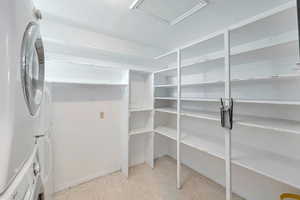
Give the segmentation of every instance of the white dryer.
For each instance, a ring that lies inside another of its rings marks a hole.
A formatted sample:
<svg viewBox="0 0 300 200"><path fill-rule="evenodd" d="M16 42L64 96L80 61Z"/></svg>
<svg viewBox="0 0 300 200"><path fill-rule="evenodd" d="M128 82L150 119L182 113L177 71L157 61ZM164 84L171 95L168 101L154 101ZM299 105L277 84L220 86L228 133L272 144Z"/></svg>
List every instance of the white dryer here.
<svg viewBox="0 0 300 200"><path fill-rule="evenodd" d="M38 149L38 156L41 168L41 178L44 188L44 200L53 200L54 188L53 165L53 159L52 136L52 106L51 87L51 83L46 83L44 90L44 94L43 99L40 110L40 127L37 136L36 134L37 139Z"/></svg>
<svg viewBox="0 0 300 200"><path fill-rule="evenodd" d="M1 27L0 36L0 89L1 93L0 104L0 128L1 132L0 137L0 195L4 193L17 175L21 170L33 151L35 142L34 135L38 127L38 112L40 103L42 99L44 80L44 51L39 29L38 19L41 15L34 8L33 3L29 0L0 0L0 23Z"/></svg>

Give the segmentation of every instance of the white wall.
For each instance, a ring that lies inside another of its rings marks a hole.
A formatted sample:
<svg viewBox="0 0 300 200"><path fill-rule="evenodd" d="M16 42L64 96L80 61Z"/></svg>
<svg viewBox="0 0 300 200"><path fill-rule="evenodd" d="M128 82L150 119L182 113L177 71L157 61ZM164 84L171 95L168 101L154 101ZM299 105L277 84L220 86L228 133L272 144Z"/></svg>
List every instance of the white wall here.
<svg viewBox="0 0 300 200"><path fill-rule="evenodd" d="M107 87L84 85L54 85L53 90L54 109L53 118L54 129L53 127L54 153L55 187L56 191L77 184L95 177L103 175L120 169L121 155L120 140L122 132L119 124L122 120L124 99L123 98L125 89L120 87ZM100 119L100 112L104 112L104 119Z"/></svg>

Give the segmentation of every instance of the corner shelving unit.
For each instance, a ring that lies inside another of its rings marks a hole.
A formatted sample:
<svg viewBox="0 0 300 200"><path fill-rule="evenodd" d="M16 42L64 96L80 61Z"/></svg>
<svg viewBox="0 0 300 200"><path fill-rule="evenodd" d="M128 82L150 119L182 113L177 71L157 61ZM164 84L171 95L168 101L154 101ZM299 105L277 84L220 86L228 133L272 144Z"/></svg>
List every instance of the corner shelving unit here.
<svg viewBox="0 0 300 200"><path fill-rule="evenodd" d="M300 189L300 176L298 172L300 167L299 157L300 151L298 147L300 139L300 94L298 90L300 83L300 69L296 64L299 58L299 46L296 5L296 1L291 1L283 5L229 27L225 30L211 34L200 40L158 57L157 59L174 56L167 68L154 73L154 112L154 132L177 142L177 184L179 189L181 185L180 176L180 144L184 144L190 147L224 160L226 164L226 199L231 200L232 187L231 178L235 173L231 168L231 164L244 168L295 188ZM220 127L220 98L224 98L226 104L232 96L234 103L234 113L233 130L225 130ZM268 141L272 141L269 145L265 145Z"/></svg>
<svg viewBox="0 0 300 200"><path fill-rule="evenodd" d="M123 173L127 176L130 174L128 170L131 165L134 165L142 161L138 160L138 161L132 156L134 155L142 153L143 161L147 163L153 168L154 157L153 150L154 135L153 130L153 93L152 89L153 81L153 76L151 72L142 71L134 70L129 70L129 99L128 104L128 131L126 137L127 145L126 143L127 148L123 149L126 151L125 164L122 169ZM138 143L144 143L144 152L131 152L136 149L132 146Z"/></svg>

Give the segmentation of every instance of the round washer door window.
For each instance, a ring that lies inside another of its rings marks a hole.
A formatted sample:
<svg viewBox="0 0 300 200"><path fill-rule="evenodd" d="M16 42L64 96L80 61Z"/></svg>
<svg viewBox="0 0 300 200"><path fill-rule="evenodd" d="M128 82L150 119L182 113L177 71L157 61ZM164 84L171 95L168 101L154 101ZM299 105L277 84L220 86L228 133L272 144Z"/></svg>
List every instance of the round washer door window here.
<svg viewBox="0 0 300 200"><path fill-rule="evenodd" d="M43 43L41 37L39 26L36 22L30 22L27 27L23 37L23 40L21 52L21 74L22 84L25 100L30 113L33 117L37 112L41 103L43 94L44 84L45 61Z"/></svg>

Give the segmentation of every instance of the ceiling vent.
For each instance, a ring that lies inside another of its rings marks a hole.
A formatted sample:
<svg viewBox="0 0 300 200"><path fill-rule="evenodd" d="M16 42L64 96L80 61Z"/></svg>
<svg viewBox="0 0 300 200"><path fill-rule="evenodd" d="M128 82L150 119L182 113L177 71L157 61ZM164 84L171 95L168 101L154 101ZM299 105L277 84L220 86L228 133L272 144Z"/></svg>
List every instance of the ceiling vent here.
<svg viewBox="0 0 300 200"><path fill-rule="evenodd" d="M207 1L203 0L175 0L177 1L171 0L135 0L131 6L130 5L130 9L136 9L141 11L146 14L151 16L170 25L174 25L182 21L188 17L195 13L208 4Z"/></svg>

